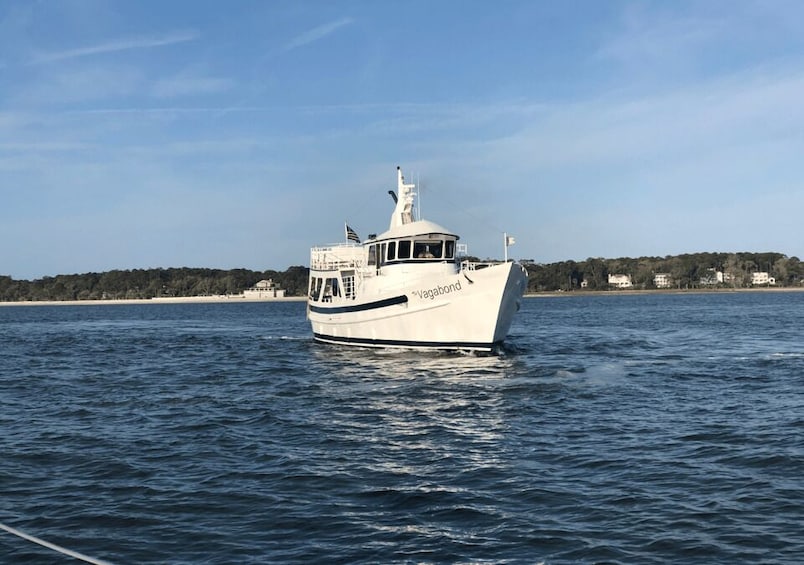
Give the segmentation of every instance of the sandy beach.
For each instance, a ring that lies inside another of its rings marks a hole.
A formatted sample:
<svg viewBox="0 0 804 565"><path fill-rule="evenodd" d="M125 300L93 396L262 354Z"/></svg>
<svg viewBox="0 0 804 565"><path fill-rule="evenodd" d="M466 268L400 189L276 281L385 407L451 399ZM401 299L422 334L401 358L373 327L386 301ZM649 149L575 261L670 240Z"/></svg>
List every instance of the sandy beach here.
<svg viewBox="0 0 804 565"><path fill-rule="evenodd" d="M307 297L301 296L297 297L267 298L261 299L244 297L235 295L229 296L166 297L147 299L72 300L68 301L30 301L0 302L0 307L7 306L34 306L121 305L164 304L197 303L245 303L268 302L297 302L306 301ZM575 296L619 296L653 294L699 294L722 293L769 292L804 292L804 287L764 287L762 288L711 289L682 289L626 290L596 291L583 290L563 291L549 291L525 294L524 298L541 298Z"/></svg>
<svg viewBox="0 0 804 565"><path fill-rule="evenodd" d="M263 298L244 298L240 296L199 296L197 297L163 297L148 299L124 299L90 300L50 301L32 301L0 302L0 306L44 306L107 305L133 305L156 304L203 303L237 303L280 302L305 301L307 297Z"/></svg>
<svg viewBox="0 0 804 565"><path fill-rule="evenodd" d="M752 287L748 288L730 288L708 289L652 289L648 290L642 289L596 290L549 291L524 294L524 298L543 298L565 296L620 296L654 294L677 294L681 295L702 294L722 294L756 292L804 292L804 287Z"/></svg>

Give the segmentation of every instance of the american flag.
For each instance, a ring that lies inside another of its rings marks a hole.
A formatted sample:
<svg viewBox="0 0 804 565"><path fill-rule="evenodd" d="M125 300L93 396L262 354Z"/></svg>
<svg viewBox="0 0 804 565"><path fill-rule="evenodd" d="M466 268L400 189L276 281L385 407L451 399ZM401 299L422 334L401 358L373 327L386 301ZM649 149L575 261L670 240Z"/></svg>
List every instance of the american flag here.
<svg viewBox="0 0 804 565"><path fill-rule="evenodd" d="M347 224L345 224L346 237L347 241L351 241L356 243L360 243L360 239L357 233Z"/></svg>

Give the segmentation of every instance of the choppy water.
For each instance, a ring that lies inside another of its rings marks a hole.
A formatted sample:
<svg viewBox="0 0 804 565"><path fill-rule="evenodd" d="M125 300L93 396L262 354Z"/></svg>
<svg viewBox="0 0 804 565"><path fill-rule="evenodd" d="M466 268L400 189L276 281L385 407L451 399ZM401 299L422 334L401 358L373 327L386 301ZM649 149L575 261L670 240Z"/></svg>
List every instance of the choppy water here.
<svg viewBox="0 0 804 565"><path fill-rule="evenodd" d="M742 293L697 295L591 296L526 300L503 355L490 357L347 349L312 344L302 303L24 307L0 308L0 522L80 552L115 563L359 563L364 562L483 563L804 563L804 293ZM0 531L0 563L57 563L71 560Z"/></svg>

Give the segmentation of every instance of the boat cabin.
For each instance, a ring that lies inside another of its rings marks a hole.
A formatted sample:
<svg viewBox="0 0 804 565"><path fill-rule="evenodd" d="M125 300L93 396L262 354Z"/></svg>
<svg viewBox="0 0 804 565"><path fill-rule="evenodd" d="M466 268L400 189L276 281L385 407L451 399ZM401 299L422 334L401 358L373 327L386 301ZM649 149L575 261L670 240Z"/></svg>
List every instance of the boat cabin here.
<svg viewBox="0 0 804 565"><path fill-rule="evenodd" d="M456 258L456 243L459 237L435 223L425 220L420 220L392 228L377 237L366 242L368 249L367 264L378 268L382 266L409 263L418 264L432 262L438 263L455 262Z"/></svg>
<svg viewBox="0 0 804 565"><path fill-rule="evenodd" d="M439 267L458 272L459 266L457 247L458 236L432 222L421 220L391 229L358 245L344 244L312 249L309 295L310 301L328 303L342 299L353 300L357 298L357 292L361 281L381 275L398 273L402 276L408 276L423 269L428 272Z"/></svg>
<svg viewBox="0 0 804 565"><path fill-rule="evenodd" d="M377 267L402 263L455 262L457 236L446 236L442 234L428 234L430 235L410 238L391 239L376 243L368 242L367 265Z"/></svg>

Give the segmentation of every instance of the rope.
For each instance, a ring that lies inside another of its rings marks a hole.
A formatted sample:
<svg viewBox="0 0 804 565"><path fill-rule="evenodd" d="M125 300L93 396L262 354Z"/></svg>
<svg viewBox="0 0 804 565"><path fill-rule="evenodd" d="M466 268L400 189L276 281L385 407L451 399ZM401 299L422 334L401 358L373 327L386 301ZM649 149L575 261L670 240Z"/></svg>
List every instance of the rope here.
<svg viewBox="0 0 804 565"><path fill-rule="evenodd" d="M19 537L55 551L82 561L95 565L112 565L108 562L99 560L93 558L46 541L15 529L4 524L0 523L0 529Z"/></svg>

